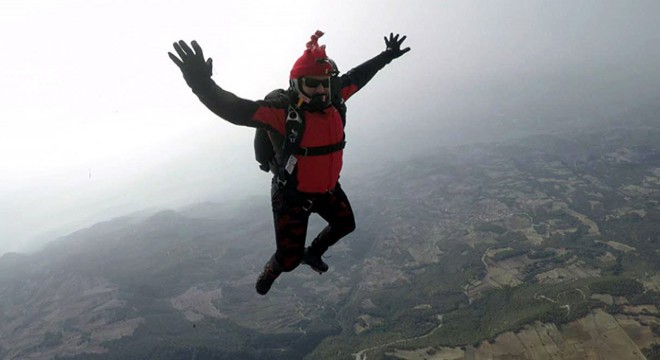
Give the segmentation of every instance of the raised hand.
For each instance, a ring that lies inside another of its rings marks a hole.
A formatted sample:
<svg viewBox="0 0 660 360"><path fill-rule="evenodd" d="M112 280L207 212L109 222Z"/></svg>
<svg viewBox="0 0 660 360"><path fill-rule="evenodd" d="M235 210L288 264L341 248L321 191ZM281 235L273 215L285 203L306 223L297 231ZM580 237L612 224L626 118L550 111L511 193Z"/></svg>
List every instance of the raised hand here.
<svg viewBox="0 0 660 360"><path fill-rule="evenodd" d="M401 56L407 52L410 51L410 47L406 47L405 49L401 49L401 45L408 36L402 36L399 40L399 34L394 35L393 33L390 33L389 40L386 36L384 39L386 44L386 48L385 52L391 59L395 59Z"/></svg>
<svg viewBox="0 0 660 360"><path fill-rule="evenodd" d="M183 74L186 83L194 90L200 90L207 86L211 83L212 67L212 58L205 60L202 49L196 41L191 41L192 49L182 40L173 44L175 50L179 57L170 52L168 54L171 60L179 67Z"/></svg>

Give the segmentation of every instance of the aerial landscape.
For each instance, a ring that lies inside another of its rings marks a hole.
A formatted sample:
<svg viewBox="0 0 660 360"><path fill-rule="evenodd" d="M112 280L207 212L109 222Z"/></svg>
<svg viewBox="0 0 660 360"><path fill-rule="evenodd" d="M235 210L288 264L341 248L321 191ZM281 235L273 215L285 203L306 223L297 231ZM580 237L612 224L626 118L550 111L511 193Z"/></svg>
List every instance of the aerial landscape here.
<svg viewBox="0 0 660 360"><path fill-rule="evenodd" d="M0 1L0 34L6 53L0 64L0 360L660 360L660 1L572 0L534 1L309 1L179 0L169 1Z"/></svg>
<svg viewBox="0 0 660 360"><path fill-rule="evenodd" d="M178 209L129 214L85 228L53 241L34 254L7 253L0 258L0 358L7 359L409 359L660 359L660 146L660 109L653 104L603 124L497 142L449 147L396 164L385 164L379 173L360 174L344 179L344 187L350 189L360 228L328 252L329 272L320 276L305 266L278 280L266 298L254 293L254 280L272 249L270 208L266 197L227 203L205 202ZM312 222L310 233L323 224Z"/></svg>

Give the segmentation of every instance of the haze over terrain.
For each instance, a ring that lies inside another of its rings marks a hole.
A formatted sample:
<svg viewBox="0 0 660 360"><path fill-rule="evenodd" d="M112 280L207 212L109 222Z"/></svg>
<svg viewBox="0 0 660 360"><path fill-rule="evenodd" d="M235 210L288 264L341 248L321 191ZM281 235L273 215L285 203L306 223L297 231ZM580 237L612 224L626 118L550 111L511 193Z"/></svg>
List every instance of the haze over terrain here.
<svg viewBox="0 0 660 360"><path fill-rule="evenodd" d="M577 1L431 2L333 1L288 1L284 3L248 1L98 1L64 0L53 2L11 0L0 3L0 38L7 52L0 61L0 255L10 251L30 252L48 241L99 221L140 210L173 207L204 201L235 201L268 194L269 175L259 171L253 158L251 129L233 127L206 110L185 85L180 73L167 56L173 41L197 39L214 62L214 79L218 84L244 98L259 99L272 89L287 86L288 72L316 28L327 32L321 41L343 72L384 50L383 37L391 32L406 34L412 51L388 65L349 104L344 177L346 181L388 161L462 143L484 142L532 133L553 132L605 120L660 98L660 22L660 1Z"/></svg>
<svg viewBox="0 0 660 360"><path fill-rule="evenodd" d="M660 352L660 251L658 245L660 214L660 103L638 108L613 121L552 134L534 135L495 143L463 145L388 164L369 174L356 173L341 185L352 194L358 229L325 253L331 269L321 276L304 265L278 278L266 297L255 293L254 280L272 251L272 223L267 195L237 204L206 202L178 209L149 212L114 218L69 234L30 255L10 253L0 256L0 358L10 360L34 359L103 360L128 359L197 360L386 359L508 360L512 359L613 360L657 359ZM313 215L309 234L316 234L323 224Z"/></svg>

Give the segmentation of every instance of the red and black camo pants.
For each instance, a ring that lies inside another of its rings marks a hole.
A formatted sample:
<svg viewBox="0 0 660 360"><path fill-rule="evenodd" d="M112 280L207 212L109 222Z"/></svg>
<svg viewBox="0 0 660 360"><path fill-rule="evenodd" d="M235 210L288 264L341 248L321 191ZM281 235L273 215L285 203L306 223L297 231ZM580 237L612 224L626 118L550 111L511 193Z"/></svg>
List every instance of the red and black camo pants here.
<svg viewBox="0 0 660 360"><path fill-rule="evenodd" d="M355 221L353 211L346 195L338 183L334 190L323 194L285 193L274 188L272 195L272 200L277 249L274 255L284 272L288 272L296 268L301 262L304 253L309 217L313 213L319 214L328 224L311 243L309 250L312 254L320 256L340 239L355 230Z"/></svg>

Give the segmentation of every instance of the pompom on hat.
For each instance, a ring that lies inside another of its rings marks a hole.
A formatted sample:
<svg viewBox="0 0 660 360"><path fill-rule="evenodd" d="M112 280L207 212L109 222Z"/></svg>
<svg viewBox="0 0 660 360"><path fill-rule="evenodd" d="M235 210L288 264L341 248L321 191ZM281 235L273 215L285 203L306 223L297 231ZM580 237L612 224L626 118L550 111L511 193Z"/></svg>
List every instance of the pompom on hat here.
<svg viewBox="0 0 660 360"><path fill-rule="evenodd" d="M306 48L301 57L298 58L294 64L290 72L290 79L295 79L306 76L319 76L330 75L333 73L334 69L330 62L327 61L328 58L325 51L325 45L318 45L318 39L325 34L318 29L311 37L311 40L306 44Z"/></svg>

